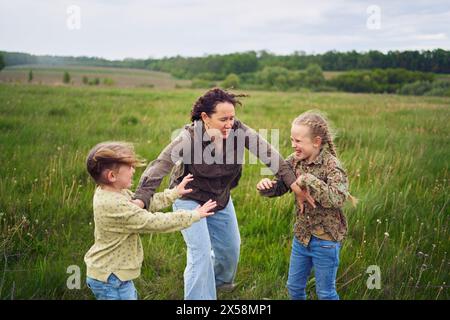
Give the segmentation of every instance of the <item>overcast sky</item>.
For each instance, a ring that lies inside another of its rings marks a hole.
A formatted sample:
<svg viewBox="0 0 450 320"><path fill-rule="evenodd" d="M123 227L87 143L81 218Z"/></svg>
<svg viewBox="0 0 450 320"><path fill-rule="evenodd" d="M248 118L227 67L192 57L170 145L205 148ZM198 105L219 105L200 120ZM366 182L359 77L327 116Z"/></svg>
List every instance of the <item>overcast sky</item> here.
<svg viewBox="0 0 450 320"><path fill-rule="evenodd" d="M385 52L389 50L428 49L441 48L450 50L450 0L337 1L265 0L167 0L163 1L125 0L75 0L71 1L45 0L0 0L0 50L54 55L95 56L111 59L159 57L180 55L187 56L202 56L206 54L220 54L264 49L277 54L288 54L298 50L308 53L322 53L329 50L346 51L350 50L365 51L373 49Z"/></svg>

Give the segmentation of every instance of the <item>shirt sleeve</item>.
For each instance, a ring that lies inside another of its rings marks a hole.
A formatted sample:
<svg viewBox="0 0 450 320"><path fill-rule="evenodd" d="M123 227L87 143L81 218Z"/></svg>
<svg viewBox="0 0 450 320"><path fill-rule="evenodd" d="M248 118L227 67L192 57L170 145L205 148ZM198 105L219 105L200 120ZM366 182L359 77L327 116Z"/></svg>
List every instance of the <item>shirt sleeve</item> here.
<svg viewBox="0 0 450 320"><path fill-rule="evenodd" d="M277 150L272 147L270 143L269 143L254 130L247 126L243 123L239 121L239 128L243 130L245 134L245 145L247 149L255 155L275 174L283 181L286 186L290 187L291 184L295 182L296 178L293 171Z"/></svg>
<svg viewBox="0 0 450 320"><path fill-rule="evenodd" d="M150 212L137 206L129 201L125 199L118 201L106 203L103 208L104 212L101 216L101 224L106 231L120 233L140 233L163 232L171 232L181 230L189 226L200 219L200 215L198 211L188 210L181 210L173 212L164 213L160 212Z"/></svg>
<svg viewBox="0 0 450 320"><path fill-rule="evenodd" d="M283 180L276 178L277 179L272 180L276 182L272 188L263 190L259 190L260 195L266 197L278 197L284 195L286 192L291 191L289 187L287 187L283 181Z"/></svg>
<svg viewBox="0 0 450 320"><path fill-rule="evenodd" d="M177 192L176 188L172 188L174 189L165 189L163 192L155 193L149 205L149 211L156 211L161 210L171 205L179 196L178 192Z"/></svg>
<svg viewBox="0 0 450 320"><path fill-rule="evenodd" d="M297 183L300 187L309 189L312 197L325 208L341 207L343 206L348 194L348 180L345 171L338 165L334 162L328 170L327 175L326 182L309 173L304 173L299 176Z"/></svg>
<svg viewBox="0 0 450 320"><path fill-rule="evenodd" d="M134 196L135 199L143 200L145 208L149 208L149 204L152 197L164 178L171 170L174 166L176 162L182 158L183 150L189 144L190 146L190 137L187 130L183 130L161 153L158 158L150 163L142 175L137 189Z"/></svg>
<svg viewBox="0 0 450 320"><path fill-rule="evenodd" d="M289 191L290 192L291 192L290 188L286 185L282 179L277 175L275 179L272 181L276 182L272 188L263 190L259 190L259 192L261 196L270 197L278 197L283 195ZM292 167L290 163L291 163L292 159L292 155L285 160L291 170L294 172Z"/></svg>

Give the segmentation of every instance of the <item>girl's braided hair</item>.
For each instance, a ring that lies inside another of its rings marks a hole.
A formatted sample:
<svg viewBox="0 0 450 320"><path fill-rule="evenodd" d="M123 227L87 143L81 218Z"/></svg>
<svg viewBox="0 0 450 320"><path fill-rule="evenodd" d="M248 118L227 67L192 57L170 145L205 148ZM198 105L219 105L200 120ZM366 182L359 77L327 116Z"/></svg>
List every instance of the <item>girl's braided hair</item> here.
<svg viewBox="0 0 450 320"><path fill-rule="evenodd" d="M311 137L319 136L322 140L322 144L327 144L330 152L333 156L337 157L336 148L333 141L334 135L333 130L329 127L327 118L319 112L315 111L307 111L299 116L293 121L292 125L305 125L309 127L311 132Z"/></svg>
<svg viewBox="0 0 450 320"><path fill-rule="evenodd" d="M322 145L327 143L330 152L333 156L337 157L336 147L333 141L335 134L329 125L329 122L325 116L318 111L311 110L304 113L299 116L293 121L292 125L304 125L310 128L311 137L315 137L319 136L322 141ZM347 198L351 201L353 206L356 206L358 199L348 193Z"/></svg>

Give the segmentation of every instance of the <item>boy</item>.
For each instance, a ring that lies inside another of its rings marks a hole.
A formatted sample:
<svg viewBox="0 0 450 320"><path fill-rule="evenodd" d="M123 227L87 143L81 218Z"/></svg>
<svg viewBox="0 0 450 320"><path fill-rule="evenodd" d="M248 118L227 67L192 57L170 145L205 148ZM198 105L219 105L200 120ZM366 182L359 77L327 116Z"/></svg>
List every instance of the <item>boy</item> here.
<svg viewBox="0 0 450 320"><path fill-rule="evenodd" d="M93 201L93 206L95 226L95 243L86 254L84 259L87 266L87 284L97 299L120 300L137 300L137 293L132 280L139 277L143 258L143 251L139 233L164 232L170 232L184 229L202 218L213 214L212 209L216 207L216 203L210 200L202 206L198 206L195 210L181 210L169 213L152 212L170 205L177 198L193 190L185 188L186 184L193 180L192 175L186 176L178 186L155 195L149 207L149 211L142 209L131 202L133 193L129 190L136 167L144 165L136 156L131 144L120 142L105 142L97 145L91 150L87 158L87 170L97 185Z"/></svg>

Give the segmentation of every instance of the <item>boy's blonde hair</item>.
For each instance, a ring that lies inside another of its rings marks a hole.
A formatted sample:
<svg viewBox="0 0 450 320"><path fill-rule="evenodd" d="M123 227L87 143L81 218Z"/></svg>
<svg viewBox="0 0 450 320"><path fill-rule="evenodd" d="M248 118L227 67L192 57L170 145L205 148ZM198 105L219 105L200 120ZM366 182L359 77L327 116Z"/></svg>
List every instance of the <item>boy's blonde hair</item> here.
<svg viewBox="0 0 450 320"><path fill-rule="evenodd" d="M117 170L122 165L129 165L137 167L144 166L145 162L135 154L134 148L132 143L111 141L113 142L103 142L98 144L90 150L86 160L87 170L90 175L97 184L110 184L105 174L106 170Z"/></svg>
<svg viewBox="0 0 450 320"><path fill-rule="evenodd" d="M310 128L311 139L318 136L322 139L322 145L327 144L330 152L333 156L337 157L336 147L335 147L333 139L334 139L335 135L334 131L330 127L329 122L325 115L319 111L315 110L310 110L303 113L293 120L292 125L304 125ZM347 197L351 202L354 207L358 204L358 199L348 193Z"/></svg>

